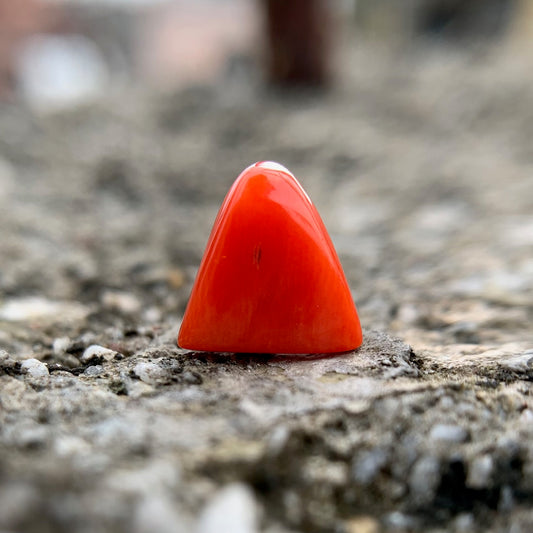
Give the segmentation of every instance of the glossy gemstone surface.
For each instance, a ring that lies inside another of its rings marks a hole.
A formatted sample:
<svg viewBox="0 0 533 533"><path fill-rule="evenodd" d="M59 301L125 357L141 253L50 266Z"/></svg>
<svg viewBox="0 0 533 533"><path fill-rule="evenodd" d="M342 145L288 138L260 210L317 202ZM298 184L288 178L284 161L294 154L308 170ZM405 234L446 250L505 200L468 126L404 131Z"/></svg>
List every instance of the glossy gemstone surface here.
<svg viewBox="0 0 533 533"><path fill-rule="evenodd" d="M201 351L253 353L303 354L334 353L352 350L361 345L362 334L357 312L339 260L327 231L315 207L295 177L283 166L273 162L260 162L249 167L237 178L226 197L216 219L196 278L178 337L178 345L183 348Z"/></svg>

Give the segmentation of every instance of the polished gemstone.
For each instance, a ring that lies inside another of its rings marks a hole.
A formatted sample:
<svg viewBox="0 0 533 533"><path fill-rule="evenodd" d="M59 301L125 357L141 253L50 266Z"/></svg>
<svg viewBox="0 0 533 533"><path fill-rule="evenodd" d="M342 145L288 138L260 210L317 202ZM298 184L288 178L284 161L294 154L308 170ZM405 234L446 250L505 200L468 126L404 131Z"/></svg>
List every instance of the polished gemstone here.
<svg viewBox="0 0 533 533"><path fill-rule="evenodd" d="M315 207L293 174L280 164L272 162L259 162L244 170L230 189L217 216L196 278L178 337L179 347L201 351L252 353L303 354L336 353L357 349L363 340L358 315L342 267L327 231Z"/></svg>

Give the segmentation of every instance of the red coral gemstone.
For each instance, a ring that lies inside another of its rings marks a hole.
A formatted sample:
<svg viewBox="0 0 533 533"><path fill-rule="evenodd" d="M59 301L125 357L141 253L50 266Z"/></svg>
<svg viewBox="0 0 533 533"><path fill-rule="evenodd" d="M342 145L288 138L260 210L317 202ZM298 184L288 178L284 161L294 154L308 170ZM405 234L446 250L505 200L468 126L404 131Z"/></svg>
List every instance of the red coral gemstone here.
<svg viewBox="0 0 533 533"><path fill-rule="evenodd" d="M338 257L325 227L315 207L297 180L285 167L273 162L259 162L247 168L237 179L226 196L215 222L196 278L178 337L178 346L191 350L223 352L296 354L338 353L355 349L362 344L362 332L356 309Z"/></svg>

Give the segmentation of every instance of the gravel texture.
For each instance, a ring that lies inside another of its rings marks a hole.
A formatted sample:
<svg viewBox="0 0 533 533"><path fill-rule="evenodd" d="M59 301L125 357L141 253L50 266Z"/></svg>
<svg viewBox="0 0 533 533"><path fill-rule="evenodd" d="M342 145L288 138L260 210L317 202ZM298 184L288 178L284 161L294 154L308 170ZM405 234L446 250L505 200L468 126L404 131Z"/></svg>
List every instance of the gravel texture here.
<svg viewBox="0 0 533 533"><path fill-rule="evenodd" d="M224 81L216 88L156 96L140 89L112 91L100 104L55 115L36 115L21 106L0 106L0 228L0 531L37 533L326 532L338 533L510 531L517 533L533 531L533 255L533 96L530 72L497 50L462 52L439 49L391 57L361 46L348 52L342 80L329 94L267 92L251 84ZM365 342L357 352L330 357L286 358L272 356L196 354L177 349L175 341L192 282L214 217L229 185L246 165L261 159L279 160L295 173L317 205L337 247L365 328Z"/></svg>

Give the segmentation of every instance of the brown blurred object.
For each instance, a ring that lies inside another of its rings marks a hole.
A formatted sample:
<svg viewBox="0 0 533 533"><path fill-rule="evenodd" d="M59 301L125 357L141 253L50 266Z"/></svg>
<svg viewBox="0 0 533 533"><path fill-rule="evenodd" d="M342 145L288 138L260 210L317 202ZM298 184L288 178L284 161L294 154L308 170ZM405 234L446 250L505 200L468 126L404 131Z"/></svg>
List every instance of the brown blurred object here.
<svg viewBox="0 0 533 533"><path fill-rule="evenodd" d="M33 34L46 32L55 30L60 24L60 18L57 6L53 7L38 0L0 0L0 98L10 97L14 84L14 66L18 50L25 38Z"/></svg>
<svg viewBox="0 0 533 533"><path fill-rule="evenodd" d="M331 26L332 20L328 0L263 0L266 17L268 54L268 75L271 82L283 85L322 86L327 84L331 76L330 65Z"/></svg>

